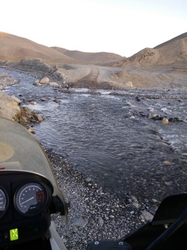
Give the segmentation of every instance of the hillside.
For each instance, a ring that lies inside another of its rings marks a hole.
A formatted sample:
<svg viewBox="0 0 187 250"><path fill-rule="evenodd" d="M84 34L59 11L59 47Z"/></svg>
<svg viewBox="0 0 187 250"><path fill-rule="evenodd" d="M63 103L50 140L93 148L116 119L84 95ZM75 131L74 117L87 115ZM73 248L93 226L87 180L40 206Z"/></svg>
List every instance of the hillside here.
<svg viewBox="0 0 187 250"><path fill-rule="evenodd" d="M117 54L111 53L102 52L94 53L83 52L74 50L67 50L62 48L56 47L51 47L54 49L73 59L77 60L83 63L84 64L106 64L119 61L123 59L123 57Z"/></svg>
<svg viewBox="0 0 187 250"><path fill-rule="evenodd" d="M159 45L154 48L146 48L140 51L132 56L121 61L116 64L112 65L115 66L120 66L124 67L128 66L133 67L137 67L144 66L142 67L152 66L165 65L178 64L182 64L187 63L187 33L185 33L172 39Z"/></svg>
<svg viewBox="0 0 187 250"><path fill-rule="evenodd" d="M51 82L56 82L62 86L72 88L72 87L98 89L115 89L138 88L145 88L178 89L187 91L187 32L181 35L159 45L154 48L146 48L128 58L124 58L118 55L111 53L87 53L79 51L71 51L63 48L55 47L50 48L36 43L27 39L1 32L0 35L0 65L6 66L10 69L15 69L27 72L40 79L46 76L49 77Z"/></svg>
<svg viewBox="0 0 187 250"><path fill-rule="evenodd" d="M5 61L16 62L25 59L29 60L36 59L42 60L44 62L50 64L58 64L58 65L66 63L67 64L101 64L115 62L120 60L124 58L117 54L101 52L102 53L88 53L77 51L70 51L62 48L56 47L49 47L42 45L36 43L28 39L9 34L0 31L0 61Z"/></svg>
<svg viewBox="0 0 187 250"><path fill-rule="evenodd" d="M2 32L0 32L0 61L9 61L14 62L19 61L23 59L38 59L42 60L47 63L52 64L74 63L78 63L79 62L59 52L58 51L43 45L41 45L27 39L13 35Z"/></svg>

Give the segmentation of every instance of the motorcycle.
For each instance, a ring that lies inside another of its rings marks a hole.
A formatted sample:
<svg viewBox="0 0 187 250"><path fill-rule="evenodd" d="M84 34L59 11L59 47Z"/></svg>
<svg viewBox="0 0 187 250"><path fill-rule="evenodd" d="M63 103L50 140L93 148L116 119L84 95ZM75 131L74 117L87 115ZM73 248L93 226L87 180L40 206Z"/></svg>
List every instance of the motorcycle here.
<svg viewBox="0 0 187 250"><path fill-rule="evenodd" d="M54 224L51 220L51 214L60 213L66 222L68 210L62 191L59 188L54 175L49 161L38 141L22 125L4 118L0 118L0 249L13 250L37 249L56 250L67 250L55 228ZM180 194L167 197L163 200L155 214L153 220L118 240L114 241L93 241L87 248L87 250L93 250L118 249L124 250L181 249L179 250L187 249L187 239L186 235L187 229L187 194Z"/></svg>
<svg viewBox="0 0 187 250"><path fill-rule="evenodd" d="M51 223L51 214L60 213L66 222L68 210L62 191L59 189L50 164L45 153L35 137L28 132L26 128L19 124L10 120L4 118L0 118L0 249L28 249L44 249L65 250L66 248L56 230L54 223Z"/></svg>

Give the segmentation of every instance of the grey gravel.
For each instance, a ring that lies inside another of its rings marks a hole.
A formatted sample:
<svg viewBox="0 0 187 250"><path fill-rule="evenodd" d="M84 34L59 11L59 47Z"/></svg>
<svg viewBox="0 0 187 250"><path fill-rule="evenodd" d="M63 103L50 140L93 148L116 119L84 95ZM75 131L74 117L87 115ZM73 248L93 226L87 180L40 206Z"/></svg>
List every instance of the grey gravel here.
<svg viewBox="0 0 187 250"><path fill-rule="evenodd" d="M111 194L103 191L103 189L89 179L83 176L66 161L66 159L48 150L47 154L50 160L60 188L63 190L66 200L70 205L67 226L60 215L52 215L52 220L54 220L58 232L64 243L68 249L80 250L85 249L92 241L104 239L119 239L131 231L137 228L145 222L153 218L153 214L149 213L150 205L140 204L138 198L128 193L124 193L122 198L115 197ZM154 204L160 204L155 199ZM149 204L153 203L151 200Z"/></svg>

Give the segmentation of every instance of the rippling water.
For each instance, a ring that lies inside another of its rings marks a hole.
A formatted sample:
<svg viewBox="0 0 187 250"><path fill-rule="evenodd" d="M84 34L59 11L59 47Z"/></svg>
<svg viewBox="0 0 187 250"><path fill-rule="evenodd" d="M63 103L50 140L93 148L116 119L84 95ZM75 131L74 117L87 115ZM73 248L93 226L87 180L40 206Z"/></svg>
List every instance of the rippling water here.
<svg viewBox="0 0 187 250"><path fill-rule="evenodd" d="M55 153L65 155L70 162L85 175L89 176L102 186L111 189L115 188L117 190L132 188L134 179L146 175L149 171L149 175L167 171L161 169L160 163L166 160L172 161L177 154L181 154L187 152L187 123L181 122L174 122L164 126L161 121L156 121L146 118L150 112L169 117L179 117L185 120L187 119L187 101L184 93L173 92L164 97L165 93L153 91L120 91L114 92L99 90L100 94L96 95L91 94L87 89L77 90L71 94L61 92L57 89L47 86L40 87L33 85L35 78L29 76L25 74L11 71L11 75L15 78L20 80L19 84L6 88L7 94L13 94L26 101L31 100L36 100L37 105L27 105L33 109L37 110L47 118L40 124L35 126L36 136L43 145L47 148L53 149ZM160 99L152 99L153 95L158 95ZM40 97L46 97L47 101L41 101ZM139 100L135 97L139 95Z"/></svg>

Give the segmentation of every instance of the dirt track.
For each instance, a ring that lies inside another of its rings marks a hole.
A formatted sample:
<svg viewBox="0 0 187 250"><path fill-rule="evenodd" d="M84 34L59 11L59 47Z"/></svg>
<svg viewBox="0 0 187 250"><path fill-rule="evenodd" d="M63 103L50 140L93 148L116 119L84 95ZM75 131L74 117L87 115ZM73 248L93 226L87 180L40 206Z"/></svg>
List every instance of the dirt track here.
<svg viewBox="0 0 187 250"><path fill-rule="evenodd" d="M62 75L66 82L68 84L72 87L77 87L100 88L108 89L112 88L117 89L135 88L166 89L178 89L186 91L187 87L186 83L187 81L187 71L184 69L174 69L174 67L156 68L136 68L112 67L101 66L89 65L69 65L69 67L66 65L65 67L59 68L58 72Z"/></svg>

